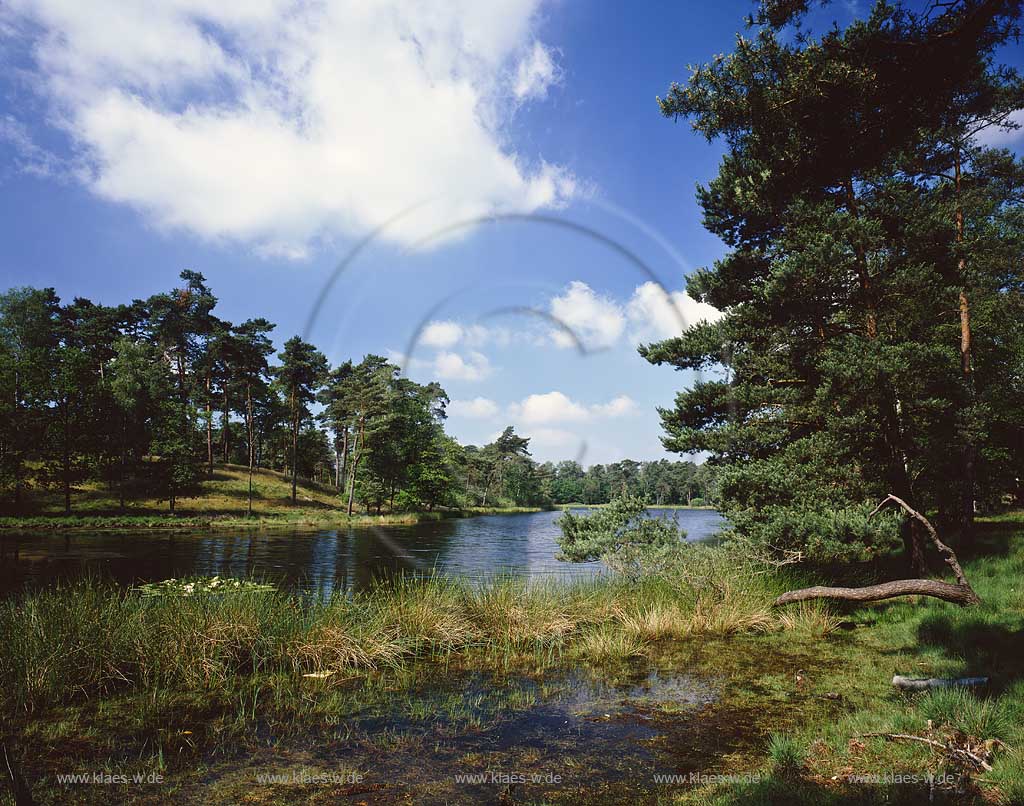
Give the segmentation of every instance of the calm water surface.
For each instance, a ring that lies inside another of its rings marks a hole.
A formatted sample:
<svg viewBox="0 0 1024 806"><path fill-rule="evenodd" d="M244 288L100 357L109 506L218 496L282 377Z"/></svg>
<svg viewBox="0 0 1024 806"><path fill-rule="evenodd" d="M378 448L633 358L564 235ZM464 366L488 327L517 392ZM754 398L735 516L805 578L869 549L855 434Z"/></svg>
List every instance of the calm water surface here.
<svg viewBox="0 0 1024 806"><path fill-rule="evenodd" d="M89 575L111 579L123 585L196 575L253 576L274 581L291 590L328 594L336 590L363 590L376 580L403 573L427 574L434 572L477 578L498 574L568 577L601 573L601 563L571 564L555 560L558 511L454 519L406 526L284 532L208 532L164 534L156 532L87 533L43 532L0 535L0 595ZM706 540L717 534L724 520L712 510L651 510L677 520L690 542Z"/></svg>

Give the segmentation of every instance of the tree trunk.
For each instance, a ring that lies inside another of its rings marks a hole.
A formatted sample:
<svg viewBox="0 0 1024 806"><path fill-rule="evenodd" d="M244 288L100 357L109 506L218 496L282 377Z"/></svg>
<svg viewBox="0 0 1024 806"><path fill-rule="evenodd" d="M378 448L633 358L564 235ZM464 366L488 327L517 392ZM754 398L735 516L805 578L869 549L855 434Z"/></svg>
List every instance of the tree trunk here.
<svg viewBox="0 0 1024 806"><path fill-rule="evenodd" d="M988 685L989 677L936 678L911 678L900 675L893 675L891 686L908 691L924 691L938 688L961 687L978 687Z"/></svg>
<svg viewBox="0 0 1024 806"><path fill-rule="evenodd" d="M120 463L119 488L119 508L122 513L125 508L125 493L124 489L127 446L127 416L123 414L122 419L121 440Z"/></svg>
<svg viewBox="0 0 1024 806"><path fill-rule="evenodd" d="M339 484L339 490L343 489L344 480L347 478L347 470L349 447L348 441L349 433L349 427L347 426L343 429L342 438L341 464L340 473L340 479L342 480Z"/></svg>
<svg viewBox="0 0 1024 806"><path fill-rule="evenodd" d="M856 260L858 280L866 310L865 328L867 337L872 340L876 339L878 332L877 317L866 254L863 246L858 239L853 245L857 260ZM853 185L852 178L847 178L844 183L847 201L847 207L853 219L859 218L859 210Z"/></svg>
<svg viewBox="0 0 1024 806"><path fill-rule="evenodd" d="M68 410L68 404L65 400L63 416L63 437L62 460L63 482L64 514L67 516L71 514L71 496L70 491L71 459L69 442L70 440L70 426L69 422L70 416Z"/></svg>
<svg viewBox="0 0 1024 806"><path fill-rule="evenodd" d="M807 600L826 598L862 602L877 601L904 595L926 595L965 606L980 603L980 599L967 580L953 550L940 540L933 526L923 515L913 509L902 498L889 494L872 513L872 517L890 502L900 506L911 518L924 526L931 540L956 578L956 584L926 579L906 579L857 588L818 586L787 592L777 598L773 604L780 606Z"/></svg>
<svg viewBox="0 0 1024 806"><path fill-rule="evenodd" d="M297 448L299 424L299 420L295 390L293 389L291 395L292 419L293 417L292 430L292 463L291 498L293 505L297 499L296 493L297 487Z"/></svg>
<svg viewBox="0 0 1024 806"><path fill-rule="evenodd" d="M213 447L212 424L211 378L208 374L206 381L206 426L207 446L208 474L212 479L213 473Z"/></svg>
<svg viewBox="0 0 1024 806"><path fill-rule="evenodd" d="M352 465L349 482L349 488L347 510L348 517L353 514L354 493L354 486L357 468L362 452L364 438L365 420L361 419L359 425L359 431L356 437L354 449Z"/></svg>
<svg viewBox="0 0 1024 806"><path fill-rule="evenodd" d="M225 387L223 398L222 431L223 459L225 464L229 463L230 456L229 433L230 429L229 414L229 400L227 390Z"/></svg>
<svg viewBox="0 0 1024 806"><path fill-rule="evenodd" d="M253 483L254 445L253 408L251 390L251 383L247 383L246 388L246 411L248 443L248 484L247 517L252 517Z"/></svg>
<svg viewBox="0 0 1024 806"><path fill-rule="evenodd" d="M963 605L975 604L979 602L977 595L970 589L957 585L935 580L919 579L906 579L857 588L818 586L787 592L777 598L773 604L780 606L807 600L825 598L859 602L870 602L908 595L924 595Z"/></svg>
<svg viewBox="0 0 1024 806"><path fill-rule="evenodd" d="M974 393L972 359L972 337L966 261L961 251L958 261L958 275L961 285L959 296L960 336L960 364L970 405L974 404ZM963 478L963 491L960 509L960 526L963 535L969 535L973 529L976 481L976 448L969 436L965 440L962 450ZM955 221L956 225L956 242L958 249L962 250L965 226L961 192L962 166L959 146L955 153L955 175L954 179L956 199Z"/></svg>

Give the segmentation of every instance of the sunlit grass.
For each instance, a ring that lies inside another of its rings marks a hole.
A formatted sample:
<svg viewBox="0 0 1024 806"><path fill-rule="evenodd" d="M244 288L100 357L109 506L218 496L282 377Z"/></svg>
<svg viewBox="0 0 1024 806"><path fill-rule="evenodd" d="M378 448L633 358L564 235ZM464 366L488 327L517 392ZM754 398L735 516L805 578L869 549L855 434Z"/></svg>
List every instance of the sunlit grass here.
<svg viewBox="0 0 1024 806"><path fill-rule="evenodd" d="M130 487L123 511L120 506L117 490L104 483L91 481L80 484L72 492L72 515L65 515L61 491L39 484L30 484L26 511L17 516L0 517L0 529L85 528L96 529L233 527L238 526L283 527L350 524L402 525L460 515L536 512L536 507L479 507L456 511L368 513L358 506L350 518L347 514L347 499L341 490L307 479L298 479L296 502L291 501L291 480L288 474L263 468L254 471L252 515L248 514L248 467L216 463L212 477L204 469L195 485L178 496L174 516L170 514L165 494L144 476Z"/></svg>

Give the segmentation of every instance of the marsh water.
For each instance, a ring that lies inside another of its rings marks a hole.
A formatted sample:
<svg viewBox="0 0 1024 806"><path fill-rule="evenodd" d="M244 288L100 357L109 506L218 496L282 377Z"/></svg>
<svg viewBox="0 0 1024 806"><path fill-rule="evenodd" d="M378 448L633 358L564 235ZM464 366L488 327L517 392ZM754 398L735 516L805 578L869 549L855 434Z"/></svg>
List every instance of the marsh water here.
<svg viewBox="0 0 1024 806"><path fill-rule="evenodd" d="M654 645L646 654L600 665L538 651L488 673L457 657L353 678L304 681L304 699L318 706L305 719L280 722L254 716L253 727L231 754L202 755L206 775L190 775L188 762L173 776L181 802L278 802L283 782L320 803L351 796L364 803L661 803L667 794L692 785L688 776L757 768L769 733L838 706L787 688L794 668L816 669L814 658L793 647L782 650L757 636ZM0 594L91 575L126 584L191 575L253 576L275 581L288 589L316 593L365 589L377 579L400 573L442 573L477 579L500 573L545 577L603 573L600 564L569 565L556 560L557 511L446 520L402 527L284 532L29 533L0 535ZM713 540L724 521L707 509L655 512L675 519L691 541ZM190 720L185 731L167 733L170 751L188 752L202 721ZM145 748L126 747L123 763L134 770Z"/></svg>
<svg viewBox="0 0 1024 806"><path fill-rule="evenodd" d="M106 533L42 532L0 535L0 595L88 576L109 579L124 585L173 578L215 575L266 579L291 590L327 595L337 591L365 590L378 580L400 574L451 574L475 579L499 574L564 577L602 573L601 563L571 564L556 560L559 511L549 511L440 520L404 526L282 531L110 532ZM675 519L690 541L712 540L724 521L712 510L650 510L651 514Z"/></svg>

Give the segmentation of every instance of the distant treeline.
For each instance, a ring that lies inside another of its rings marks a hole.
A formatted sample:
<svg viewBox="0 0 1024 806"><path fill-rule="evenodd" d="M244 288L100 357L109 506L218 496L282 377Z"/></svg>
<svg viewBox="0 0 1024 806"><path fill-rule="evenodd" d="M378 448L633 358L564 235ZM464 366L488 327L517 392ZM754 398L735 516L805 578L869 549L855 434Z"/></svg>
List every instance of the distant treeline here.
<svg viewBox="0 0 1024 806"><path fill-rule="evenodd" d="M460 445L443 430L448 397L439 383L419 384L401 376L400 368L376 354L330 367L323 353L296 335L276 355L270 336L276 326L262 317L234 324L213 314L217 300L200 273L184 271L179 288L112 308L81 298L63 304L52 289L18 288L0 295L0 492L5 512L30 512L36 490L60 490L67 514L73 511L76 487L86 482L107 484L125 506L135 491L158 492L171 508L220 462L285 471L292 476L293 501L299 476L334 486L350 514L358 503L368 511L430 509L440 506L545 505L570 501L601 503L620 491L641 492L657 503L681 503L712 495L707 473L689 462L624 462L584 470L575 462L537 464L528 453L529 439L508 428L493 442L482 447Z"/></svg>
<svg viewBox="0 0 1024 806"><path fill-rule="evenodd" d="M553 465L547 462L539 468L545 479L550 479L549 496L555 503L606 504L611 498L622 495L638 496L655 505L704 505L713 503L717 497L717 485L713 467L709 465L697 465L693 462L663 460L642 462L625 460L611 464L590 466L586 471L575 461L563 461Z"/></svg>

